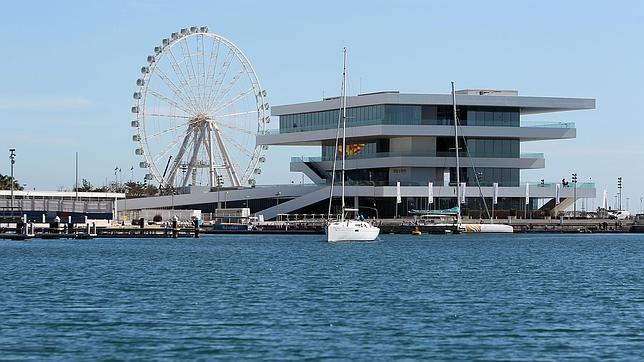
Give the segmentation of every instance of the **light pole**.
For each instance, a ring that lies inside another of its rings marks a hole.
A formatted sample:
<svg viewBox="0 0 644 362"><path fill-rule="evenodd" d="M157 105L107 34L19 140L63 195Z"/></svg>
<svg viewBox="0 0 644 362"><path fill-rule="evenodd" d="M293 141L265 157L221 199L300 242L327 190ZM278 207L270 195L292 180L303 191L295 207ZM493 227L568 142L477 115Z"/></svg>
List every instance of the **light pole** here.
<svg viewBox="0 0 644 362"><path fill-rule="evenodd" d="M11 212L11 216L13 219L14 195L14 167L16 155L15 153L15 149L11 148L10 150L9 148L10 154L10 164L11 168L10 175L10 183L11 197L10 206Z"/></svg>
<svg viewBox="0 0 644 362"><path fill-rule="evenodd" d="M573 207L573 218L576 218L576 191L577 179L577 175L578 174L574 173L572 175L572 181L574 185L573 194L573 198L574 202Z"/></svg>
<svg viewBox="0 0 644 362"><path fill-rule="evenodd" d="M586 206L592 211L596 211L595 207L595 203L596 195L592 200L592 204ZM589 180L590 186L594 188L593 182L592 181L592 177L589 177Z"/></svg>
<svg viewBox="0 0 644 362"><path fill-rule="evenodd" d="M217 175L217 200L218 198L217 205L217 209L219 209L221 208L220 195L221 187L223 183L223 176L221 175Z"/></svg>
<svg viewBox="0 0 644 362"><path fill-rule="evenodd" d="M276 206L279 205L279 200L281 193L282 192L277 192L276 195Z"/></svg>
<svg viewBox="0 0 644 362"><path fill-rule="evenodd" d="M622 177L618 177L618 195L619 197L618 210L622 210L622 205L621 201L622 197Z"/></svg>

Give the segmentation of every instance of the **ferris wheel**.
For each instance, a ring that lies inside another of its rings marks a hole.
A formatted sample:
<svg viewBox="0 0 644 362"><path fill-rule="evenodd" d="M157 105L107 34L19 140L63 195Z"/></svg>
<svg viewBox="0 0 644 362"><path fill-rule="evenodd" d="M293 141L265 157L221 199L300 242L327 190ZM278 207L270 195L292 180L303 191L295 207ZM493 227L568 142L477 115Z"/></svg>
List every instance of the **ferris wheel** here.
<svg viewBox="0 0 644 362"><path fill-rule="evenodd" d="M147 64L141 68L141 76L136 82L138 88L133 95L135 103L131 110L135 117L130 125L138 131L131 137L138 145L134 153L142 157L139 167L149 170L144 179L150 181L155 180L165 187L187 186L238 187L255 185L255 177L261 173L261 164L265 162L266 146L256 146L256 135L264 133L270 121L266 91L261 88L259 80L248 59L232 42L221 36L208 32L208 28L193 26L173 33L154 48L154 54L147 57Z"/></svg>

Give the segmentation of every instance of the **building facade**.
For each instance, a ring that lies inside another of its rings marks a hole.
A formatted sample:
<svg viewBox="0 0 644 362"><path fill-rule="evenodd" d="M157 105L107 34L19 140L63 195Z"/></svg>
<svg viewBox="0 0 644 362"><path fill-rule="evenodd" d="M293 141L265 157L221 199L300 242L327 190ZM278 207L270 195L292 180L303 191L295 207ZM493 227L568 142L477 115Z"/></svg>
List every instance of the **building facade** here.
<svg viewBox="0 0 644 362"><path fill-rule="evenodd" d="M396 91L365 94L349 97L346 122L346 185L359 186L427 186L429 182L438 187L454 188L456 181L456 156L452 102L451 94L402 94ZM594 109L595 99L536 97L519 96L517 91L469 89L456 92L457 114L461 138L459 142L460 170L461 181L468 187L480 188L491 187L496 183L503 191L501 209L521 209L521 202L525 200L525 192L520 192L526 185L520 178L522 169L540 169L545 167L545 158L543 153L521 153L521 143L543 140L569 139L576 137L575 123L569 122L552 122L532 123L521 120L524 115L566 111ZM339 158L343 150L335 144L340 115L338 98L328 98L321 101L273 107L272 114L279 117L279 132L258 137L259 143L276 146L298 145L319 146L321 156L316 158L292 158L291 171L304 172L314 183L329 185L337 146ZM449 189L447 195L435 194L437 207L445 207L455 203ZM411 200L416 209L434 206L420 200ZM465 203L471 208L477 208L480 201L470 197ZM553 188L545 183L534 184L537 188ZM592 189L592 185L583 185L584 195ZM534 209L536 204L528 207Z"/></svg>
<svg viewBox="0 0 644 362"><path fill-rule="evenodd" d="M52 222L57 217L64 221L70 220L74 223L82 223L86 220L113 220L119 209L123 207L119 204L119 200L125 201L125 194L121 193L101 192L40 191L13 191L13 198L9 190L0 190L0 222L22 217L26 214L28 222Z"/></svg>

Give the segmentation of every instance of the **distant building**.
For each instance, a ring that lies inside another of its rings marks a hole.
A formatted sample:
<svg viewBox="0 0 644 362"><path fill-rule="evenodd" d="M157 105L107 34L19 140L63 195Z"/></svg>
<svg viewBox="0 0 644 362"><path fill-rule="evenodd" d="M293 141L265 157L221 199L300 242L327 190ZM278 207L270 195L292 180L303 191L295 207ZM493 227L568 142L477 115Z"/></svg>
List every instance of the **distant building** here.
<svg viewBox="0 0 644 362"><path fill-rule="evenodd" d="M46 222L52 222L57 215L65 223L71 215L73 223L83 223L86 216L88 220L113 220L119 206L118 200L126 198L124 193L93 192L77 192L41 191L14 191L13 210L11 206L11 192L7 190L0 190L0 220L5 219L27 215L28 220L34 222L42 222L44 217Z"/></svg>

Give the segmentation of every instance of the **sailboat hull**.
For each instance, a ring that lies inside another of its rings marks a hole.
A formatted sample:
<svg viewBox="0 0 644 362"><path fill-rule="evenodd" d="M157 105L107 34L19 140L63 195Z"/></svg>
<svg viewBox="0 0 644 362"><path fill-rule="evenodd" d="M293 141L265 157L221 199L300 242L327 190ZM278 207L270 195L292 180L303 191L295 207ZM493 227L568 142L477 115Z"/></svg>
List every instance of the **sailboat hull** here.
<svg viewBox="0 0 644 362"><path fill-rule="evenodd" d="M499 224L462 224L465 233L513 233L513 227L509 225Z"/></svg>
<svg viewBox="0 0 644 362"><path fill-rule="evenodd" d="M330 223L327 227L327 242L352 241L372 241L376 239L380 233L380 229L366 222L348 220L350 221L334 222Z"/></svg>

